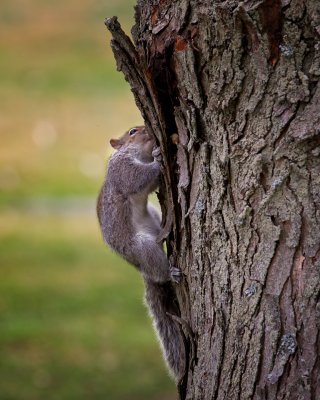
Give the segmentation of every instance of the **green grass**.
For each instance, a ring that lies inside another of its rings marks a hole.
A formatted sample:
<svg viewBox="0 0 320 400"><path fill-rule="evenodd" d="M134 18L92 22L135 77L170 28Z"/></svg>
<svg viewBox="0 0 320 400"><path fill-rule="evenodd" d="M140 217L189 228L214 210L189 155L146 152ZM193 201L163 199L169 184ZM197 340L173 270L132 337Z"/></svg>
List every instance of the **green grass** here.
<svg viewBox="0 0 320 400"><path fill-rule="evenodd" d="M103 246L95 222L90 216L58 217L8 213L2 220L0 243L0 262L2 273L0 284L1 299L0 304L0 399L28 400L39 399L151 399L162 393L164 398L174 387L167 376L146 310L142 303L143 286L138 273ZM86 225L86 230L78 229Z"/></svg>

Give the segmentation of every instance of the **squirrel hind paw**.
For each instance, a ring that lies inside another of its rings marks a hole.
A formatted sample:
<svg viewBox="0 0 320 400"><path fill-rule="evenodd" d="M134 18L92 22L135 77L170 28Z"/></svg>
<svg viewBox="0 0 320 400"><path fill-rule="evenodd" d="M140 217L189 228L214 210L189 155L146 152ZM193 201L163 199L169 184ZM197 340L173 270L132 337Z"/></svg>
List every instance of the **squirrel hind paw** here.
<svg viewBox="0 0 320 400"><path fill-rule="evenodd" d="M180 269L176 267L170 266L170 276L171 280L175 283L180 283L182 278L182 273Z"/></svg>
<svg viewBox="0 0 320 400"><path fill-rule="evenodd" d="M163 161L162 160L162 157L160 147L154 147L153 152L152 150L152 155L155 160L159 162Z"/></svg>

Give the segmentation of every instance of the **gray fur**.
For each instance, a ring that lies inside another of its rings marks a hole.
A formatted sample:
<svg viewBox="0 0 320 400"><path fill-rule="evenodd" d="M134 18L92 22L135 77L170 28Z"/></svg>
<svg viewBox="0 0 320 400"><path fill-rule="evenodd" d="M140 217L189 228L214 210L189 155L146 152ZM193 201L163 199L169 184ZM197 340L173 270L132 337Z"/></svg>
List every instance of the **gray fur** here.
<svg viewBox="0 0 320 400"><path fill-rule="evenodd" d="M179 315L179 311L173 286L171 280L178 281L181 273L177 268L171 268L162 246L157 240L160 230L161 217L155 207L148 203L148 195L157 188L160 170L159 162L150 155L139 151L138 145L131 142L124 145L111 156L108 165L107 176L100 193L97 208L98 216L103 237L107 244L141 272L145 282L145 299L154 321L154 325L160 339L165 358L170 369L177 380L181 379L184 373L185 365L185 353L183 340L178 326L167 313Z"/></svg>

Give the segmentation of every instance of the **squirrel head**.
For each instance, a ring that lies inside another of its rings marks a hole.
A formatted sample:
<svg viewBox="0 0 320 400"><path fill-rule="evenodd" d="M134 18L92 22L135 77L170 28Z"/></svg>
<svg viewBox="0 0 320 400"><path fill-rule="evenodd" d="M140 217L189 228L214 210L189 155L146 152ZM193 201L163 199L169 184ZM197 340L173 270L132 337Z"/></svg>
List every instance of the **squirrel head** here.
<svg viewBox="0 0 320 400"><path fill-rule="evenodd" d="M111 139L110 143L113 148L117 150L121 150L134 155L143 161L153 161L152 151L156 143L153 135L149 132L147 130L145 126L138 126L130 129L122 136L118 139Z"/></svg>

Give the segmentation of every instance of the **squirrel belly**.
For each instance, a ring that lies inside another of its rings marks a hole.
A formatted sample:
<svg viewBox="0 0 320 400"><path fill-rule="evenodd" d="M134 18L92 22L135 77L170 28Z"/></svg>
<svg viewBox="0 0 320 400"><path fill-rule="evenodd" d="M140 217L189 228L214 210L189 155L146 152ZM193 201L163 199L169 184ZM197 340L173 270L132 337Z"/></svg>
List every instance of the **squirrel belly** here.
<svg viewBox="0 0 320 400"><path fill-rule="evenodd" d="M109 160L106 179L99 194L97 205L97 213L104 241L115 251L138 269L142 275L145 283L145 301L150 311L154 326L158 334L166 361L176 380L180 380L184 374L186 359L183 339L176 321L171 318L169 314L179 316L180 312L172 281L178 282L181 275L180 270L170 266L162 245L156 241L160 231L161 219L160 214L154 206L148 202L148 195L155 190L158 184L160 171L160 165L155 155L160 153L155 144L153 136L148 133L144 127L130 129L119 139L109 141L116 150Z"/></svg>

